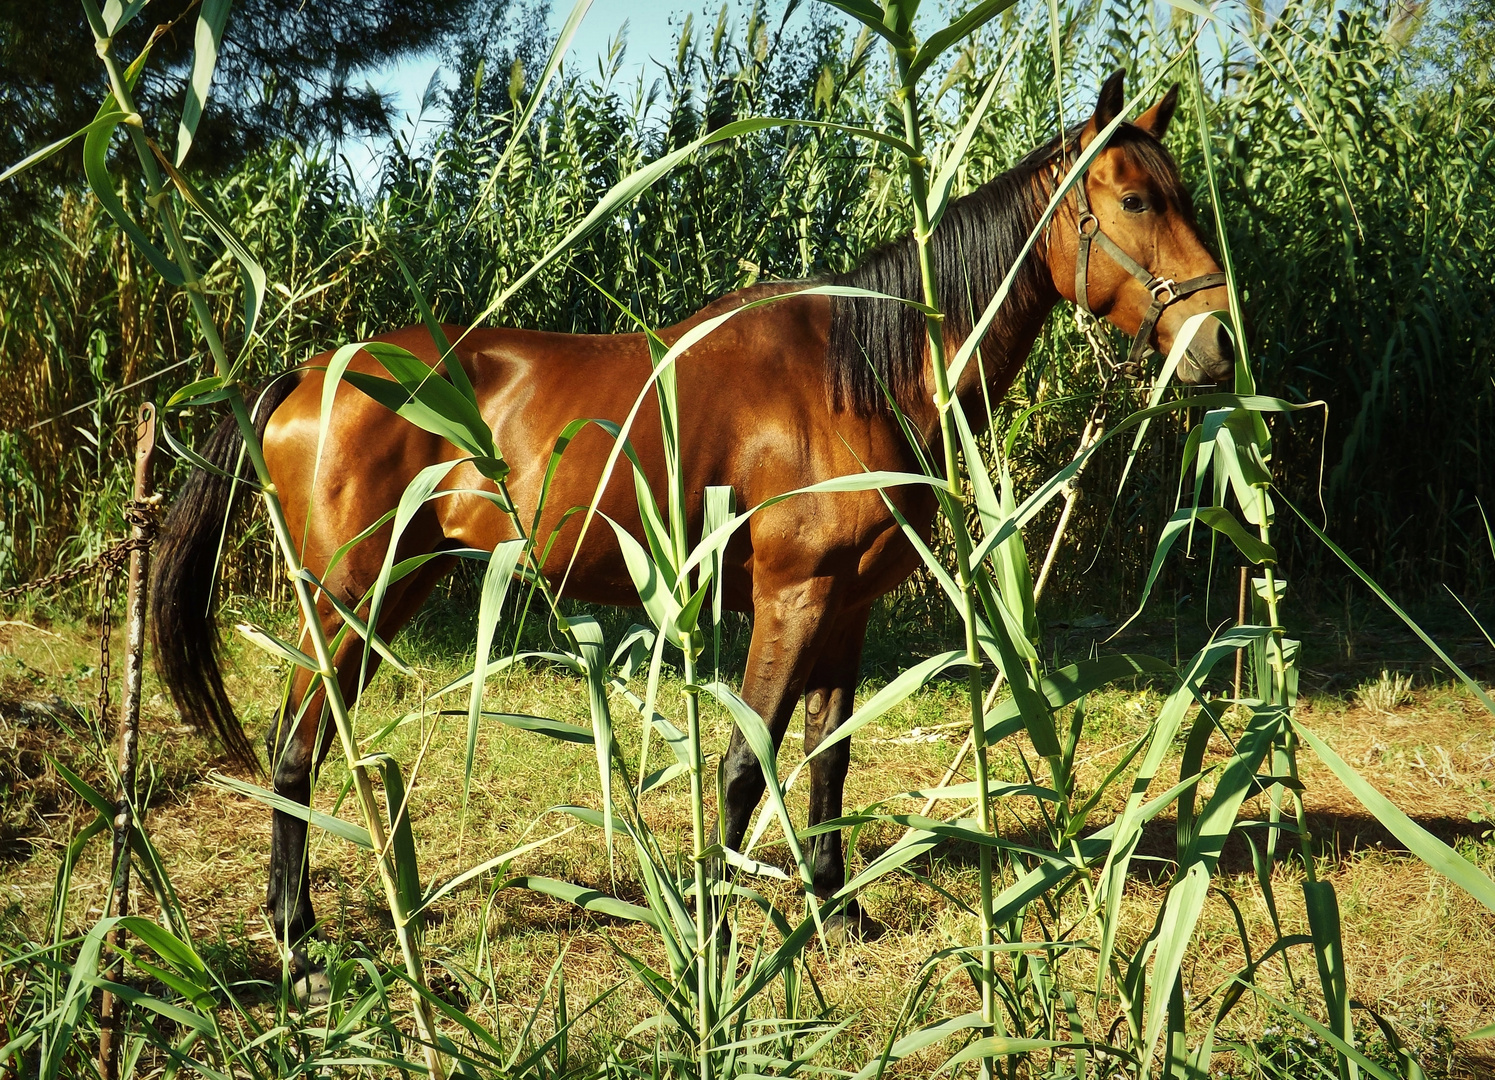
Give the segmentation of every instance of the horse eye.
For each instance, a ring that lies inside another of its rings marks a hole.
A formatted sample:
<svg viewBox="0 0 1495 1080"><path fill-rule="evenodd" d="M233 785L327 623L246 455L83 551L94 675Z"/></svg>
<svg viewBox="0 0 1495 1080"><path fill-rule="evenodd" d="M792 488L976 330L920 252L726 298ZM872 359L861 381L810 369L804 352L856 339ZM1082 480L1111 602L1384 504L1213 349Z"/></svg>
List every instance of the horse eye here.
<svg viewBox="0 0 1495 1080"><path fill-rule="evenodd" d="M1124 210L1130 213L1143 213L1147 208L1145 201L1139 196L1135 194L1129 194L1122 197L1121 204Z"/></svg>

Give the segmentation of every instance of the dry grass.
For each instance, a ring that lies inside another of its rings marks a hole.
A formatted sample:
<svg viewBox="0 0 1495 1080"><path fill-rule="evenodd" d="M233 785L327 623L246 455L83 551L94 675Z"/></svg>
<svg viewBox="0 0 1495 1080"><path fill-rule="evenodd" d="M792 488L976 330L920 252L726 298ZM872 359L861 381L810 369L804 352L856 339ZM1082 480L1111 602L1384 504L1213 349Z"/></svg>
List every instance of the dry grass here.
<svg viewBox="0 0 1495 1080"><path fill-rule="evenodd" d="M1379 677L1362 683L1355 691L1355 698L1363 708L1373 713L1384 715L1393 715L1397 709L1411 700L1412 678L1398 673L1394 675L1383 669Z"/></svg>
<svg viewBox="0 0 1495 1080"><path fill-rule="evenodd" d="M1495 917L1404 852L1307 753L1302 773L1321 876L1333 882L1341 900L1351 992L1431 1045L1444 1032L1462 1033L1495 1021ZM149 678L144 711L143 775L155 778L148 823L205 950L237 977L273 977L279 966L262 909L268 842L266 810L206 782L217 761L196 735L186 734ZM593 751L498 726L482 731L465 822L460 807L464 722L426 720L401 728L385 746L409 769L425 745L412 796L420 862L427 881L450 874L504 849L573 824L549 807L597 802ZM1417 820L1492 872L1495 852L1488 829L1469 815L1492 814L1486 786L1495 775L1495 736L1488 716L1461 690L1431 686L1387 714L1324 695L1304 700L1300 716ZM427 936L429 959L457 971L492 968L501 999L472 1001L473 1013L513 1026L536 1001L553 961L564 951L567 992L574 1008L628 977L612 943L658 961L649 933L629 924L585 916L557 901L515 890L490 893L490 881L439 904ZM863 900L890 931L880 940L811 958L809 966L831 1012L852 1022L821 1065L858 1067L881 1049L923 962L936 950L976 941L976 917L909 876L881 879ZM0 705L0 768L8 769L6 854L0 877L11 915L39 935L61 846L86 817L78 803L49 776L48 753L102 784L103 750L86 730L17 722L12 705ZM938 782L963 732L939 727L961 716L955 689L935 684L856 738L846 800L849 809ZM393 960L395 944L369 862L348 844L313 831L313 895L335 948L362 946ZM13 620L0 627L0 700L39 686L83 704L92 700L92 637L87 627L37 627ZM1098 783L1157 703L1150 690L1112 691L1091 701L1082 782ZM638 893L622 859L613 883L600 838L578 829L513 868L589 884L631 899ZM488 706L586 724L585 698L567 674L531 669L492 684ZM1245 963L1230 907L1217 895L1208 902L1185 976L1196 1001ZM1276 938L1244 848L1231 841L1218 882L1240 908L1255 953ZM629 984L578 1025L578 1033L598 1046L652 1013L650 999ZM254 727L262 725L277 691L276 672L258 653L241 652L230 685ZM365 700L362 730L417 705L422 690L415 680L385 674ZM82 924L98 916L106 882L106 847L94 845L76 875L72 916ZM920 872L956 897L975 895L973 853L942 847ZM1163 894L1162 880L1147 880L1145 860L1127 899L1123 937L1144 937ZM684 842L691 819L683 783L651 797L654 828ZM1297 870L1283 864L1273 876L1285 933L1307 932ZM1231 1018L1230 1038L1256 1039L1278 1018L1244 1005ZM964 976L949 980L935 1009L948 1015L976 1007L976 995ZM896 830L868 828L851 856L853 872L895 839ZM1459 1047L1451 1075L1492 1075L1474 1043ZM1298 949L1293 966L1307 1008L1318 994L1311 958ZM1146 855L1171 856L1173 822L1158 820L1146 842ZM432 686L459 669L461 658L425 656L421 669ZM333 810L342 768L332 764L317 794L321 809ZM993 763L996 775L1018 780L1022 764L1005 743ZM725 717L711 711L706 745L722 749L729 734ZM1003 804L1002 829L1010 835L1023 828L1022 807ZM1272 993L1294 995L1279 964L1262 979ZM932 1054L903 1061L900 1075L923 1074L937 1060ZM761 855L790 863L771 826ZM791 737L782 751L783 773L800 760L800 740ZM791 809L804 820L805 784L790 790ZM1080 962L1070 969L1080 987L1091 977Z"/></svg>

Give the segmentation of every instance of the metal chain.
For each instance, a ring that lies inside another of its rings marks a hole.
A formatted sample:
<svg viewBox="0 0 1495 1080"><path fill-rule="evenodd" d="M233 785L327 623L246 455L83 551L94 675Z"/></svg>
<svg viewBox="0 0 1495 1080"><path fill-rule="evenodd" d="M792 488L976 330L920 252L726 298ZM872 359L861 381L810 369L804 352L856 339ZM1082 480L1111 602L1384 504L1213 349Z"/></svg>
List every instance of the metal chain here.
<svg viewBox="0 0 1495 1080"><path fill-rule="evenodd" d="M133 535L105 548L97 557L76 567L0 590L0 601L68 583L95 571L99 573L100 602L99 613L99 690L97 700L97 715L102 719L109 709L110 645L113 593L116 574L134 550L148 551L156 537L158 516L162 503L160 494L145 500L130 500L124 507L124 518L139 535Z"/></svg>
<svg viewBox="0 0 1495 1080"><path fill-rule="evenodd" d="M161 508L161 496L156 495L146 500L131 500L124 506L124 517L131 526L142 531L142 537L128 537L102 550L95 558L72 568L0 590L0 601L9 600L36 591L47 589L70 582L102 568L119 567L134 549L147 549L156 539L156 519Z"/></svg>
<svg viewBox="0 0 1495 1080"><path fill-rule="evenodd" d="M110 640L113 586L115 575L113 566L104 564L101 568L100 587L99 637L99 653L100 659L98 667L99 688L96 709L96 716L101 724L109 711Z"/></svg>
<svg viewBox="0 0 1495 1080"><path fill-rule="evenodd" d="M1134 379L1140 379L1143 373L1139 364L1126 360L1121 360L1112 340L1101 324L1101 320L1076 308L1075 317L1077 328L1095 355L1104 390L1115 376L1122 375Z"/></svg>
<svg viewBox="0 0 1495 1080"><path fill-rule="evenodd" d="M67 583L83 576L97 569L101 560L114 553L114 549L110 548L101 553L97 558L73 568L0 590L0 602L24 595L29 592L40 590ZM121 542L133 546L133 539Z"/></svg>

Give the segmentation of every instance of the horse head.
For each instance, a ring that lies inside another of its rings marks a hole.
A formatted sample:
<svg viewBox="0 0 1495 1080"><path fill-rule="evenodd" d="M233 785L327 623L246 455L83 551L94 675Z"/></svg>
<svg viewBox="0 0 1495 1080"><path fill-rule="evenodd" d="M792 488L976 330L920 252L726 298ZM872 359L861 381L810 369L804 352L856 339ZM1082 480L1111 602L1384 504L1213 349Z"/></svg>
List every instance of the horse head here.
<svg viewBox="0 0 1495 1080"><path fill-rule="evenodd" d="M1177 85L1131 123L1123 123L1092 162L1083 183L1074 185L1066 212L1057 217L1049 253L1050 268L1059 293L1087 312L1110 322L1135 338L1130 360L1137 364L1151 347L1167 355L1185 322L1194 314L1225 311L1227 303L1224 274L1202 240L1190 195L1162 141L1177 104ZM1199 327L1178 367L1178 377L1187 384L1217 383L1229 379L1234 365L1233 345L1220 319L1211 317ZM1124 71L1117 71L1104 83L1092 115L1078 130L1078 140L1067 139L1066 154L1079 154L1122 112Z"/></svg>

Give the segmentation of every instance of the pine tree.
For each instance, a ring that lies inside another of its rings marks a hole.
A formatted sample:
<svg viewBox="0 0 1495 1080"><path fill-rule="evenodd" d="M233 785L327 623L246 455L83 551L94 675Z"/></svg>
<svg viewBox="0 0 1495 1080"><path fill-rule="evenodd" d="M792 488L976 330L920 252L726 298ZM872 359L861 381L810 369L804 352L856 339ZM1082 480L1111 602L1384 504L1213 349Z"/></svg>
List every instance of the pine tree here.
<svg viewBox="0 0 1495 1080"><path fill-rule="evenodd" d="M445 53L472 24L481 0L358 0L354 3L295 0L236 0L228 19L209 102L198 129L189 163L196 171L216 174L279 137L306 144L380 134L390 123L391 101L366 82L374 71L422 53ZM78 0L0 0L0 167L83 127L95 114L108 87ZM180 114L199 15L199 0L153 0L135 20L116 35L117 53L128 62L158 33L136 94L142 113L163 123ZM81 147L76 145L25 177L29 191L10 182L0 195L9 213L81 175ZM175 147L176 130L152 132L162 148Z"/></svg>

